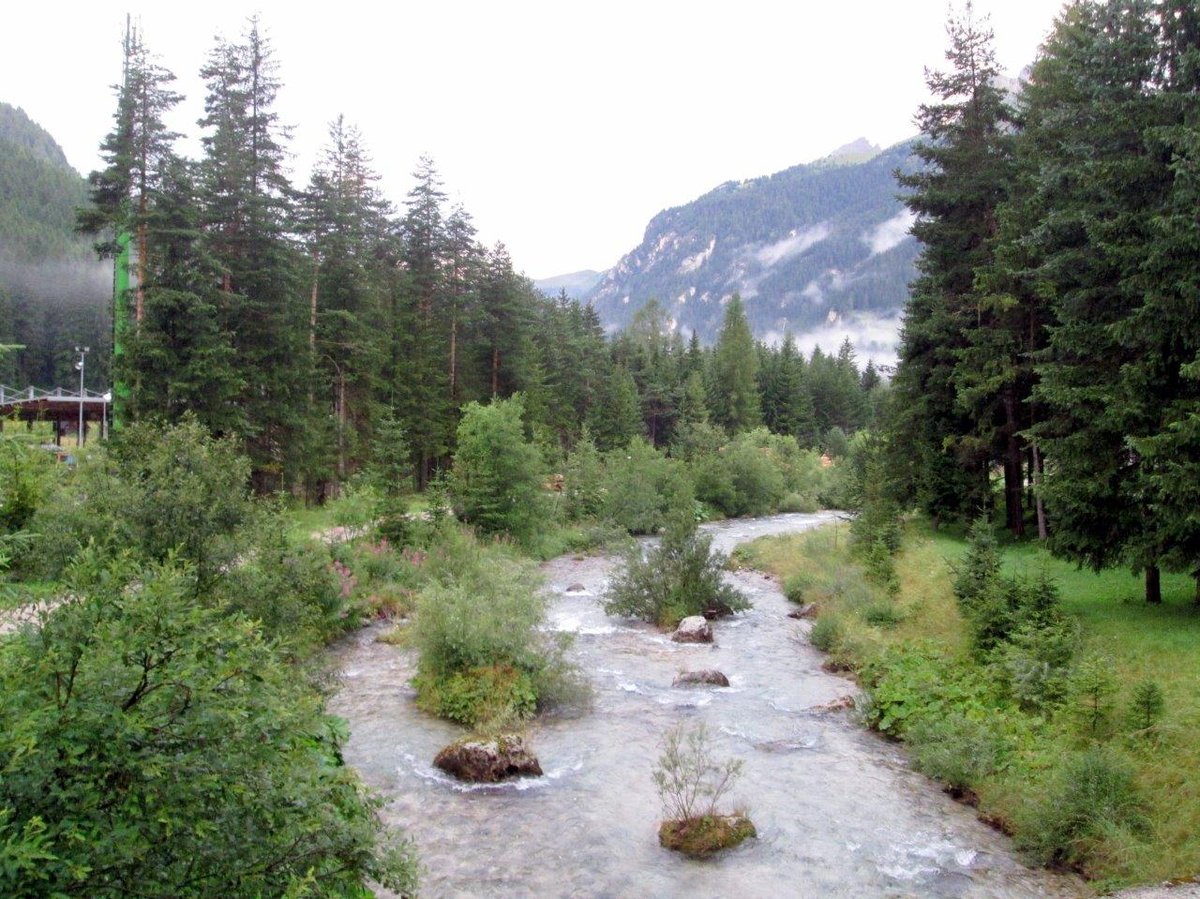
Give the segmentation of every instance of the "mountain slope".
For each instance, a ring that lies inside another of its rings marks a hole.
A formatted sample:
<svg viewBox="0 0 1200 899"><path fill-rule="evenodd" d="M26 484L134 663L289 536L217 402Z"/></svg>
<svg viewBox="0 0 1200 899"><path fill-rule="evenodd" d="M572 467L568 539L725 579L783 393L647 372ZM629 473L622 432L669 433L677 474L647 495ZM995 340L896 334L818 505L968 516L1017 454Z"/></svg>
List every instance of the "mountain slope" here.
<svg viewBox="0 0 1200 899"><path fill-rule="evenodd" d="M642 244L623 258L588 296L608 329L623 327L647 299L655 297L668 309L676 326L711 342L720 326L725 298L740 292L755 337L775 340L788 328L799 336L836 328L857 335L859 351L878 357L889 355L917 252L916 241L906 233L912 218L897 198L896 169L909 170L916 164L906 142L862 161L863 148L857 141L849 158L835 156L746 182L729 182L686 205L660 212L648 225Z"/></svg>
<svg viewBox="0 0 1200 899"><path fill-rule="evenodd" d="M74 233L75 209L87 200L87 183L70 166L56 140L18 108L0 102L0 344L22 344L27 348L18 353L0 354L0 381L13 386L70 386L74 381L75 344L93 347L87 366L89 386L106 384L111 330L110 310L112 268L97 261L89 240Z"/></svg>
<svg viewBox="0 0 1200 899"><path fill-rule="evenodd" d="M534 281L534 286L548 296L554 297L564 290L571 298L579 298L587 295L600 281L605 273L592 270L584 270L577 272L560 275Z"/></svg>

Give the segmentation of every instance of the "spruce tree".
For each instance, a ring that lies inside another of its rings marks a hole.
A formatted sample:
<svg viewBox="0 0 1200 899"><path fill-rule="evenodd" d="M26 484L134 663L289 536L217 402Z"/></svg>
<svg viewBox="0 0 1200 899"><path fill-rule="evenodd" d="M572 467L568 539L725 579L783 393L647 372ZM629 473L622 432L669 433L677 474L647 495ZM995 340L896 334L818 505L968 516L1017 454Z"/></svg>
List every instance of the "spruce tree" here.
<svg viewBox="0 0 1200 899"><path fill-rule="evenodd" d="M435 165L429 157L422 157L414 174L416 182L408 195L406 213L401 223L403 262L406 278L400 292L400 312L394 324L393 373L392 394L397 416L405 424L412 449L418 490L426 486L436 467L451 451L454 421L450 400L447 329L444 320L446 231L443 207L446 196Z"/></svg>
<svg viewBox="0 0 1200 899"><path fill-rule="evenodd" d="M988 502L988 470L994 436L978 432L981 421L960 398L958 368L971 345L971 333L985 326L983 306L975 289L976 272L992 258L997 206L1008 192L1011 112L995 80L999 74L992 47L993 34L968 3L961 15L951 17L947 27L950 45L946 53L949 71L926 73L927 86L938 101L921 107L918 117L922 137L913 150L924 165L912 174L898 174L899 183L910 191L903 200L917 217L911 231L923 244L901 334L900 359L894 383L897 399L892 442L897 451L890 468L908 483L910 495L935 516L966 514ZM1006 467L1011 526L1018 531L1021 526L1019 461ZM1015 435L1016 421L1005 425Z"/></svg>
<svg viewBox="0 0 1200 899"><path fill-rule="evenodd" d="M385 329L384 302L387 291L386 254L380 251L388 241L390 207L374 187L377 180L358 130L339 117L330 125L328 142L300 200L300 226L309 258L308 285L308 345L314 377L308 392L315 402L318 396L332 417L334 448L333 470L338 480L344 480L356 461L355 438L369 434L373 407L381 395L381 377L388 348Z"/></svg>
<svg viewBox="0 0 1200 899"><path fill-rule="evenodd" d="M205 155L200 165L200 192L208 247L221 270L218 320L223 331L230 333L244 390L238 400L246 418L245 447L252 461L255 489L271 491L306 480L317 463L307 443L316 430L308 426L307 387L312 371L308 342L308 311L303 300L302 257L288 239L291 228L290 185L285 174L286 132L273 108L280 84L270 42L253 18L240 42L218 41L201 73L208 87L203 118Z"/></svg>
<svg viewBox="0 0 1200 899"><path fill-rule="evenodd" d="M718 336L711 361L709 384L709 405L713 420L732 434L757 427L762 419L756 378L757 372L757 356L753 339L740 296L734 293L726 305L722 328Z"/></svg>

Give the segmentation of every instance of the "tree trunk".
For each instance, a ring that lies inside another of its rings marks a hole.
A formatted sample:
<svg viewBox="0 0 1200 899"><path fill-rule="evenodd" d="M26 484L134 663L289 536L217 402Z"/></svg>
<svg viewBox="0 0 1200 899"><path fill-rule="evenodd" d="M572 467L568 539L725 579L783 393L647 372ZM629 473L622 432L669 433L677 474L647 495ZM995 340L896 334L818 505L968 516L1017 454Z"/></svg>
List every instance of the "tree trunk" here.
<svg viewBox="0 0 1200 899"><path fill-rule="evenodd" d="M1045 541L1048 537L1048 530L1044 504L1040 490L1043 468L1043 464L1037 444L1035 441L1032 445L1033 461L1032 477L1034 485L1035 504L1037 519L1039 540Z"/></svg>
<svg viewBox="0 0 1200 899"><path fill-rule="evenodd" d="M146 265L146 258L148 251L148 237L146 224L142 221L137 226L137 245L138 249L137 270L137 283L135 291L135 330L139 330L144 317L144 292ZM145 216L145 196L140 199L140 215Z"/></svg>
<svg viewBox="0 0 1200 899"><path fill-rule="evenodd" d="M1148 604L1161 604L1162 600L1160 577L1160 571L1157 565L1148 565L1145 570L1145 599Z"/></svg>
<svg viewBox="0 0 1200 899"><path fill-rule="evenodd" d="M346 416L346 392L345 379L339 369L338 375L337 414L337 440L338 452L337 469L339 482L344 481L346 476L346 451L345 446Z"/></svg>
<svg viewBox="0 0 1200 899"><path fill-rule="evenodd" d="M457 319L453 317L451 321L450 340L449 379L450 400L452 406L456 405L457 357L456 348L457 326Z"/></svg>
<svg viewBox="0 0 1200 899"><path fill-rule="evenodd" d="M314 403L314 383L317 369L316 344L316 332L319 288L319 264L314 255L314 267L310 296L309 335L310 354L312 358L312 375L309 382L308 402L310 409Z"/></svg>
<svg viewBox="0 0 1200 899"><path fill-rule="evenodd" d="M498 397L498 381L500 358L499 348L497 343L493 341L492 354L492 361L491 382L492 398Z"/></svg>
<svg viewBox="0 0 1200 899"><path fill-rule="evenodd" d="M1005 425L1006 443L1004 462L1005 495L1007 527L1014 536L1023 536L1024 532L1022 448L1017 434L1016 399L1014 387L1006 387L1003 393L1003 403L1006 421Z"/></svg>

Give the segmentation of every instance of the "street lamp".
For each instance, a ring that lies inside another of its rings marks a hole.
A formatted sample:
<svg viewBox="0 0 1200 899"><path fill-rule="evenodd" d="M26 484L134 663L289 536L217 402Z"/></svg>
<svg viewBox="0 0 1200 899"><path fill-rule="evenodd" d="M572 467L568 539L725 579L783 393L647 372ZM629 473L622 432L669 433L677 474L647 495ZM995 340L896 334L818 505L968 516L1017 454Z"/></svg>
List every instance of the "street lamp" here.
<svg viewBox="0 0 1200 899"><path fill-rule="evenodd" d="M86 346L75 346L74 351L79 354L79 358L75 366L80 374L79 399L79 418L77 438L77 447L82 447L84 440L84 384L85 364L86 354L90 352L90 348Z"/></svg>

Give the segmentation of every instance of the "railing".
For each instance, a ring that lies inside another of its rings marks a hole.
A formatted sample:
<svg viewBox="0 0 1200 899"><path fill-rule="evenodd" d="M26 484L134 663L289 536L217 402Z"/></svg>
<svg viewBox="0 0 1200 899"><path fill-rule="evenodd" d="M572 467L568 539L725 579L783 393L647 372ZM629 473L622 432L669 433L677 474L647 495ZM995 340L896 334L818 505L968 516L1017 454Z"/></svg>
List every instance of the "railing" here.
<svg viewBox="0 0 1200 899"><path fill-rule="evenodd" d="M62 400L108 402L108 394L86 389L81 397L77 391L69 391L59 387L51 389L42 389L31 386L21 389L13 388L0 383L0 406L11 405L48 400Z"/></svg>

